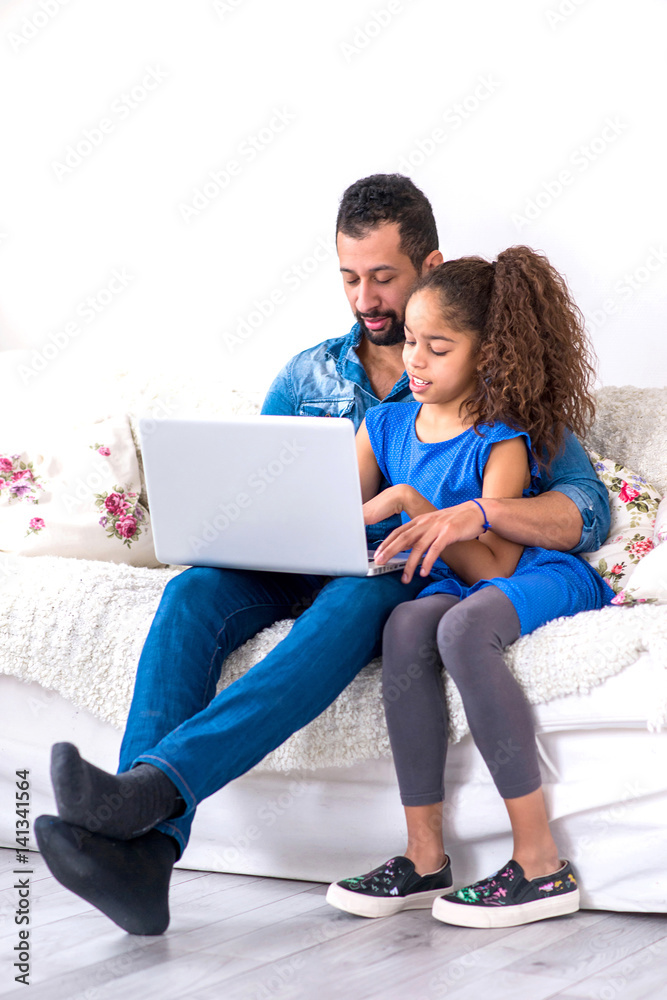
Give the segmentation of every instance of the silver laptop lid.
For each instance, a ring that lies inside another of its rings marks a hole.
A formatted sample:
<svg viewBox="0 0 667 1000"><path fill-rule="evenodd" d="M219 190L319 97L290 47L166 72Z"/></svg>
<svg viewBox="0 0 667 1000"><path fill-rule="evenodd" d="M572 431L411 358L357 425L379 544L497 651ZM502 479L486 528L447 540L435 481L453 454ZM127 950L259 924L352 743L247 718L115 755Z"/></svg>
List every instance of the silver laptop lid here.
<svg viewBox="0 0 667 1000"><path fill-rule="evenodd" d="M341 575L367 575L368 561L353 425L348 419L258 416L220 420L168 419L158 421L144 417L138 422L157 559L167 563Z"/></svg>

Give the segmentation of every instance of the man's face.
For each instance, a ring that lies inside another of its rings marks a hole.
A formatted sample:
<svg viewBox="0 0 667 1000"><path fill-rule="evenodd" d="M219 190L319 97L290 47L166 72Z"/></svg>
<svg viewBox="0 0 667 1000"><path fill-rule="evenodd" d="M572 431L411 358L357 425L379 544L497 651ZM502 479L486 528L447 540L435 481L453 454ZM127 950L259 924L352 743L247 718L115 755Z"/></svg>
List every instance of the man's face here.
<svg viewBox="0 0 667 1000"><path fill-rule="evenodd" d="M371 230L364 238L356 239L338 232L337 245L340 267L348 300L365 336L375 345L388 346L403 342L405 307L410 290L418 275L410 259L399 248L400 241L398 223L387 223Z"/></svg>

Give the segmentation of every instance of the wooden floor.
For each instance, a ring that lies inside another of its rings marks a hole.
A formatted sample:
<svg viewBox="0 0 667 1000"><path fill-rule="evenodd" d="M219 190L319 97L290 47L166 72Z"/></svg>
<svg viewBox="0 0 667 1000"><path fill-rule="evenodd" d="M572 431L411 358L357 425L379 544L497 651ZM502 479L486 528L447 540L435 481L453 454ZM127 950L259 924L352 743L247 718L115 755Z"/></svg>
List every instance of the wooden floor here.
<svg viewBox="0 0 667 1000"><path fill-rule="evenodd" d="M50 875L39 854L32 854L31 992L15 981L13 946L19 942L14 917L18 893L13 887L14 851L0 849L0 997L36 1000L185 1000L329 1000L334 997L349 1000L471 1000L545 1000L557 997L570 1000L667 1000L667 916L586 911L520 928L487 931L449 927L433 920L428 911L411 911L383 920L366 920L338 912L324 903L325 885L275 879L175 870L172 882L170 928L163 937L139 938L125 934L100 913L61 887Z"/></svg>

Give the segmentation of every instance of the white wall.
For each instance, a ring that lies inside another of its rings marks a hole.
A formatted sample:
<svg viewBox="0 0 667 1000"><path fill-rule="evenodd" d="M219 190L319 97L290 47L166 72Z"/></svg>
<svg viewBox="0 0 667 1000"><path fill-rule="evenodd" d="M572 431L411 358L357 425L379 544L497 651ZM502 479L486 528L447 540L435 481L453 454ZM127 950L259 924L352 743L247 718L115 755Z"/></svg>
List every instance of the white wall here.
<svg viewBox="0 0 667 1000"><path fill-rule="evenodd" d="M495 252L519 241L545 251L567 276L593 333L602 384L662 385L666 375L667 213L665 198L664 66L667 8L664 0L540 0L444 2L440 0L340 0L321 5L308 0L197 0L188 4L165 0L9 0L0 6L1 180L0 229L0 347L28 347L37 379L147 364L220 377L240 387L264 388L291 354L328 336L345 334L353 321L342 292L331 240L338 199L347 184L371 172L407 170L433 201L445 256ZM228 335L272 292L282 301L240 344L230 346ZM212 183L199 214L183 212L200 188L232 159L239 169L223 190ZM257 133L267 142L253 156L248 142ZM80 163L66 152L80 143ZM99 314L84 304L93 295Z"/></svg>

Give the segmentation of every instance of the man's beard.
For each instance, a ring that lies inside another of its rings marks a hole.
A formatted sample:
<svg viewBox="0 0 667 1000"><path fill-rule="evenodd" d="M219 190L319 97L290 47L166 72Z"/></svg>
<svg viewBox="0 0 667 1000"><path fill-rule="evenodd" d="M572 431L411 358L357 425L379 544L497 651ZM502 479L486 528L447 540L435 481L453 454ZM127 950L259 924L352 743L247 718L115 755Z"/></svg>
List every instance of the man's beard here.
<svg viewBox="0 0 667 1000"><path fill-rule="evenodd" d="M399 321L397 315L392 309L383 313L377 312L366 314L367 318L372 319L377 319L386 317L390 319L391 323L388 329L381 331L372 331L368 329L360 312L355 313L357 320L366 338L372 343L377 346L390 346L403 343L405 338L403 321Z"/></svg>

